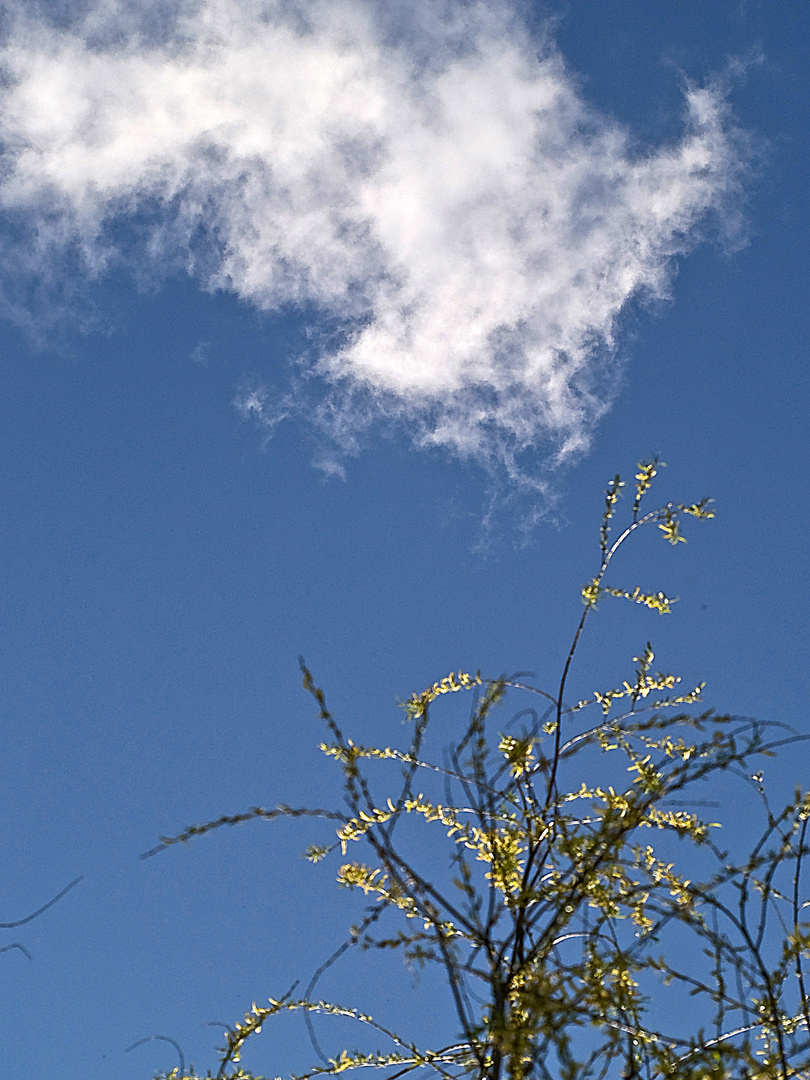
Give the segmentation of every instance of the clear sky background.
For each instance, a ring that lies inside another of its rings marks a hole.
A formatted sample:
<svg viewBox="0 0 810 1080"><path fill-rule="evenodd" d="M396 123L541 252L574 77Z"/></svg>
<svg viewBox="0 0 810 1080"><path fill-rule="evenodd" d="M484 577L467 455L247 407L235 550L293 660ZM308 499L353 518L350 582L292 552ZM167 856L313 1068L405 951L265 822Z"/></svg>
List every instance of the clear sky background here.
<svg viewBox="0 0 810 1080"><path fill-rule="evenodd" d="M310 975L357 916L358 902L335 889L333 862L310 866L300 852L327 829L253 824L139 861L160 835L256 804L340 803L336 772L316 751L322 732L296 666L303 653L345 729L361 742L403 740L398 700L454 670L535 671L540 686L554 686L581 608L578 590L596 571L602 494L607 480L657 452L668 464L656 483L659 500L715 497L717 520L687 528L687 546L642 539L613 574L617 582L681 597L668 619L618 602L599 607L572 679L573 698L624 679L648 637L661 667L707 683L706 700L719 709L807 727L808 151L810 9L801 0L639 0L497 5L388 3L219 0L169 4L31 4L2 3L0 118L0 430L1 922L20 919L81 873L83 882L41 918L0 938L26 946L1 955L0 1074L9 1080L136 1079L178 1063L168 1042L124 1048L152 1034L173 1037L199 1070L215 1066L222 1024ZM321 992L395 1022L407 1034L452 1033L452 1015L431 980L357 956L332 972ZM244 1063L270 1076L311 1063L302 1025L283 1022L256 1039ZM778 786L806 779L807 760L793 754L766 772ZM450 707L438 742L453 738Z"/></svg>

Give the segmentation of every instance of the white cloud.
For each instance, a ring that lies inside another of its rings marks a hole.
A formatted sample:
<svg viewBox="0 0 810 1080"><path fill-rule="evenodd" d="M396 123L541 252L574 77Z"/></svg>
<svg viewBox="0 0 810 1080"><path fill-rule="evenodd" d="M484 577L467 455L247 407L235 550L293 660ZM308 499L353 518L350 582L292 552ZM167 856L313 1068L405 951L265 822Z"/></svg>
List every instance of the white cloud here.
<svg viewBox="0 0 810 1080"><path fill-rule="evenodd" d="M585 447L611 396L606 387L619 316L633 298L666 296L675 256L693 246L709 213L725 209L739 184L739 146L718 90L687 88L682 139L657 148L638 148L623 128L587 107L554 47L533 39L506 6L459 2L426 6L354 0L261 3L256 0L202 0L179 5L161 22L159 8L132 8L125 22L120 4L99 4L65 27L23 15L11 20L2 50L0 210L23 237L24 277L57 288L74 285L77 268L93 277L121 260L143 273L184 267L207 288L231 290L263 311L298 303L317 308L337 329L308 360L322 393L311 415L351 452L358 429L380 417L407 424L415 440L515 472L520 451L541 447L563 457ZM274 424L280 414L255 387L242 410Z"/></svg>

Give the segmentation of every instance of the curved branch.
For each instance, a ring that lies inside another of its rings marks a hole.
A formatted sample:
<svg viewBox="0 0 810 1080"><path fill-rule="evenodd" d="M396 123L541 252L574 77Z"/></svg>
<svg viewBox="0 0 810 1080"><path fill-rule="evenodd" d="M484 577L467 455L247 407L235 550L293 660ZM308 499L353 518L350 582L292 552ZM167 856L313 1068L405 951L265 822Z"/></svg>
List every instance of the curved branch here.
<svg viewBox="0 0 810 1080"><path fill-rule="evenodd" d="M38 909L24 918L10 922L0 922L0 929L12 929L29 923L54 905L83 880L83 874L75 879L48 901Z"/></svg>

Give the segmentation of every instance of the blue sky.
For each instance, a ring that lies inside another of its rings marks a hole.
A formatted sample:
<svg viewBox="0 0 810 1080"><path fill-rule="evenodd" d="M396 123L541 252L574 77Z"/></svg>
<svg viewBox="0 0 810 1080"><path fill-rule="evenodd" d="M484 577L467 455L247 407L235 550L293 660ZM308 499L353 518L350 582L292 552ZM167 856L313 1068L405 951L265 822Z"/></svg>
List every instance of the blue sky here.
<svg viewBox="0 0 810 1080"><path fill-rule="evenodd" d="M717 520L692 526L676 551L652 536L628 552L616 578L681 597L668 619L620 603L602 605L579 655L574 697L624 678L648 637L662 667L707 684L706 700L721 710L807 726L806 499L808 444L808 11L798 0L519 5L434 4L429 18L409 4L205 1L179 5L3 4L0 207L2 589L2 922L24 917L80 873L84 881L43 917L2 937L31 951L3 953L0 1072L13 1080L145 1077L178 1061L165 1041L124 1048L154 1033L174 1038L199 1070L215 1066L219 1023L310 975L358 913L353 897L336 891L330 862L312 868L299 855L324 830L254 825L139 861L158 836L255 804L338 802L337 777L316 749L322 734L296 668L303 653L347 731L363 742L402 739L397 701L453 670L535 671L540 685L554 685L580 610L579 588L595 571L603 487L617 470L630 478L637 460L660 453L659 499L716 498ZM414 1031L448 1029L432 980L357 957L322 989ZM307 1066L311 1057L301 1026L283 1023L257 1040L244 1063L270 1075ZM803 779L807 763L794 755L767 770L778 787Z"/></svg>

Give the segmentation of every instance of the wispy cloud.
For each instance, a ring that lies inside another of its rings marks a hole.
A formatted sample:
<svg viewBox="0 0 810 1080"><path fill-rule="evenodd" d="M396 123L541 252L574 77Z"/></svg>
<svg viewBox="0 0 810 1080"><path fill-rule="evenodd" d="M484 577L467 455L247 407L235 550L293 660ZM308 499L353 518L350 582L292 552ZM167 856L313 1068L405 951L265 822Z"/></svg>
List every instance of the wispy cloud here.
<svg viewBox="0 0 810 1080"><path fill-rule="evenodd" d="M158 7L97 4L67 25L12 13L2 47L0 210L6 220L5 245L16 245L15 280L57 291L123 262L143 274L187 270L206 288L230 290L263 311L300 303L331 327L307 359L305 384L313 418L350 452L358 431L380 420L405 424L415 441L518 473L521 452L539 447L559 460L584 448L611 398L609 374L621 312L636 298L666 296L675 257L697 242L708 220L729 208L741 177L738 141L717 88L686 87L682 138L659 147L637 146L628 131L586 105L554 44L533 38L508 7L492 3L381 4L366 0L307 0L306 4L252 0L202 0L177 5L165 19ZM272 425L281 413L259 387L241 400L244 411ZM6 308L30 301L13 294L5 279Z"/></svg>

